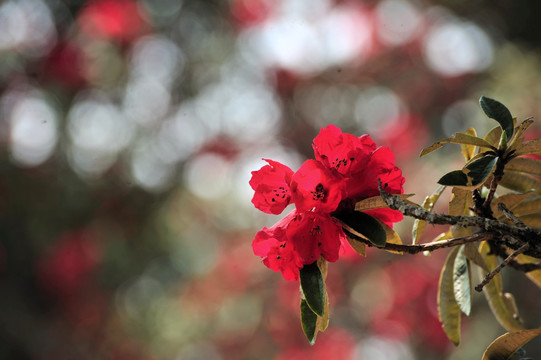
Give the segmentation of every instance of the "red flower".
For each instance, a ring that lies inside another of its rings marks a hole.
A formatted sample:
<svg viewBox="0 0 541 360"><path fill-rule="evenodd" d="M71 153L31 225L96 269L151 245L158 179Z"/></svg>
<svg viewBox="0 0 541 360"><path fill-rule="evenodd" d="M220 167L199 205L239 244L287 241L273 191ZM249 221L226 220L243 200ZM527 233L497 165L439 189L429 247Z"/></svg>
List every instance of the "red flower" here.
<svg viewBox="0 0 541 360"><path fill-rule="evenodd" d="M264 264L272 270L282 272L283 277L287 280L298 280L299 276L299 269L303 267L301 259L295 250L293 244L287 241L286 230L290 223L297 215L297 211L294 210L269 229L265 227L257 233L252 243L252 247L255 255L261 256Z"/></svg>
<svg viewBox="0 0 541 360"><path fill-rule="evenodd" d="M308 211L314 209L321 212L325 212L329 213L335 210L342 199L344 195L345 183L343 179L335 174L318 161L314 160L307 160L298 171L293 174L291 182L291 187L293 194L293 201L299 211Z"/></svg>
<svg viewBox="0 0 541 360"><path fill-rule="evenodd" d="M286 231L287 237L292 242L297 253L300 257L304 265L310 264L318 260L320 256L330 262L334 262L338 260L341 243L345 239L345 235L341 226L328 214L322 214L315 212L305 212L296 216L289 225Z"/></svg>
<svg viewBox="0 0 541 360"><path fill-rule="evenodd" d="M324 129L322 128L320 132L313 142L313 147L316 159L329 168L334 169L343 175L349 175L362 169L370 158L371 153L376 149L376 145L367 134L360 137L356 137L350 134L344 133L337 127L331 124Z"/></svg>
<svg viewBox="0 0 541 360"><path fill-rule="evenodd" d="M258 209L266 213L273 214L280 214L290 202L291 197L290 192L290 184L293 171L288 167L278 162L272 160L262 159L269 163L259 170L252 172L252 177L250 181L250 185L255 192L252 202Z"/></svg>
<svg viewBox="0 0 541 360"><path fill-rule="evenodd" d="M394 165L394 154L386 147L377 147L368 135L357 137L344 133L334 125L329 125L315 138L313 144L316 160L312 159L306 161L295 174L285 165L267 159L268 164L258 171L253 171L250 184L255 191L252 201L257 208L268 213L279 214L292 201L297 208L271 228L265 228L257 233L252 245L254 253L262 257L264 264L275 271L280 271L287 280L297 280L299 269L316 261L321 257L330 262L334 262L339 258L340 250L347 242L344 231L339 224L330 214L339 217L341 212L354 211L355 203L365 198L379 195L378 178L382 182L389 193L402 193L404 180L400 169ZM367 213L390 226L404 217L400 212L386 208L367 211Z"/></svg>

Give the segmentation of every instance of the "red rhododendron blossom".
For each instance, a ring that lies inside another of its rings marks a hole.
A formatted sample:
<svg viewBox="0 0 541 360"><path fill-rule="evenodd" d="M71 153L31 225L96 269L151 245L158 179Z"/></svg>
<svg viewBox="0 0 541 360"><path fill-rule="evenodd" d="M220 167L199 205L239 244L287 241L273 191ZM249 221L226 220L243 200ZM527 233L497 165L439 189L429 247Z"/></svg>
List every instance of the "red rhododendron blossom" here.
<svg viewBox="0 0 541 360"><path fill-rule="evenodd" d="M272 160L264 159L270 165L266 165L259 170L252 172L252 177L250 181L251 186L255 191L252 202L258 209L266 213L273 214L280 214L290 202L291 197L290 190L290 184L293 171L288 167L278 162Z"/></svg>
<svg viewBox="0 0 541 360"><path fill-rule="evenodd" d="M298 171L293 174L291 183L291 187L293 194L293 201L299 211L308 211L314 209L321 212L331 212L335 210L342 199L344 195L345 183L343 178L333 174L333 172L318 161L314 160L307 160Z"/></svg>
<svg viewBox="0 0 541 360"><path fill-rule="evenodd" d="M360 137L356 137L350 134L344 133L337 127L331 124L324 129L323 128L313 142L313 147L316 159L326 166L335 170L344 175L348 175L362 169L370 158L371 153L376 149L376 145L368 135L364 135Z"/></svg>
<svg viewBox="0 0 541 360"><path fill-rule="evenodd" d="M334 262L338 260L341 241L345 239L345 234L341 226L328 214L322 214L315 212L306 212L298 215L292 220L286 230L287 237L292 244L299 255L304 265L310 264L318 260L320 256L330 262Z"/></svg>
<svg viewBox="0 0 541 360"><path fill-rule="evenodd" d="M252 245L254 254L262 257L263 263L272 270L282 272L283 277L287 280L298 280L299 274L299 269L303 267L301 259L295 250L293 244L287 241L286 233L286 229L292 221L297 215L297 210L293 211L269 229L265 227L255 235Z"/></svg>
<svg viewBox="0 0 541 360"><path fill-rule="evenodd" d="M255 192L252 202L259 209L267 213L278 214L291 202L295 204L296 209L271 228L265 228L257 233L252 245L254 253L262 257L264 264L275 271L280 271L287 280L295 280L299 278L299 269L316 261L321 257L330 262L338 260L340 253L345 254L344 247L349 247L344 231L340 224L334 217L340 218L341 213L354 211L355 203L366 198L379 195L378 180L382 182L387 192L397 194L403 193L404 178L399 168L394 165L394 155L388 147L378 147L367 134L359 137L344 133L336 126L330 125L320 131L313 144L316 159L309 159L294 173L287 166L267 159L268 164L258 171L253 171L250 183ZM391 227L404 217L400 212L385 207L365 212Z"/></svg>

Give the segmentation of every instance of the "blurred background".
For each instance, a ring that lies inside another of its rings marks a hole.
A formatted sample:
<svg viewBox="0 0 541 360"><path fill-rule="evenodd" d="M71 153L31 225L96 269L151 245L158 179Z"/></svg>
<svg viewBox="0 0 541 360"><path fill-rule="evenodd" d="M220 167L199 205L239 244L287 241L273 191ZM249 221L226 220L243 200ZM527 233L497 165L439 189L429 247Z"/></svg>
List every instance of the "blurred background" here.
<svg viewBox="0 0 541 360"><path fill-rule="evenodd" d="M292 0L71 0L3 0L0 9L0 359L167 359L190 360L268 359L478 359L491 341L505 331L493 319L482 295L475 294L472 318L463 320L463 342L456 349L444 335L436 316L437 279L447 251L429 256L400 256L369 251L367 258L345 258L329 266L328 286L331 304L331 324L312 348L304 338L298 316L299 286L266 268L252 252L251 243L256 231L277 221L280 217L260 213L251 205L250 172L264 166L263 157L280 161L295 169L312 154L311 141L322 126L333 123L354 134L369 133L379 145L389 145L406 177L405 192L417 194L412 200L420 202L437 188L436 182L443 173L462 167L458 146L418 159L419 151L436 139L473 126L482 134L497 124L486 119L476 101L483 94L505 103L520 120L541 113L541 32L537 24L541 6L538 1ZM539 327L541 291L511 270L506 272L506 289L516 295L526 326ZM411 242L411 220L395 226L405 242ZM425 242L446 229L437 227L427 230ZM528 133L531 138L541 134L539 120ZM445 211L445 195L439 211Z"/></svg>

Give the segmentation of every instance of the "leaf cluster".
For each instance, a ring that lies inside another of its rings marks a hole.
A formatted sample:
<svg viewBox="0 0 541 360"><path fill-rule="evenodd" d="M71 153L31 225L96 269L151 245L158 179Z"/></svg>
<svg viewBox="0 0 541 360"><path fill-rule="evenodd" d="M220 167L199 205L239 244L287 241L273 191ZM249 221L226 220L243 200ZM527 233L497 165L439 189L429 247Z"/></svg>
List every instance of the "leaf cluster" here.
<svg viewBox="0 0 541 360"><path fill-rule="evenodd" d="M427 211L431 211L445 189L452 188L452 197L449 204L449 216L477 216L491 221L495 220L522 229L541 227L541 161L531 155L541 155L541 140L524 141L524 133L533 122L530 118L517 125L517 121L502 103L482 96L479 102L485 114L500 124L480 138L473 128L437 142L421 151L421 156L431 153L447 143L459 144L466 162L462 169L452 171L442 176L438 182L440 186L433 195L427 196L421 207ZM457 346L460 342L460 325L462 313L469 316L471 312L473 282L477 275L485 280L474 289L482 290L490 308L498 321L509 333L496 340L485 352L483 359L508 359L523 345L541 332L539 329L525 330L522 326L513 295L504 291L501 270L507 264L525 272L535 285L541 287L540 254L532 250L541 239L494 232L495 236L482 241L459 244L450 251L441 271L437 301L439 317L446 335ZM451 242L457 238L471 235L477 230L473 227L455 225L447 232L434 241L446 240ZM427 221L417 218L413 228L413 243L419 242ZM504 259L501 264L498 258Z"/></svg>

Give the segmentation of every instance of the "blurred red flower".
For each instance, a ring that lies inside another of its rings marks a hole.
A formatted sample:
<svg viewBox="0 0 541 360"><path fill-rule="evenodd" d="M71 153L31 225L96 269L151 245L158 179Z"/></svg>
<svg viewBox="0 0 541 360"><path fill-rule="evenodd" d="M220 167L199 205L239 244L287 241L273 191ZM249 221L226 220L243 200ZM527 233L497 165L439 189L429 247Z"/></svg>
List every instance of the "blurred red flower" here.
<svg viewBox="0 0 541 360"><path fill-rule="evenodd" d="M148 26L143 9L136 1L124 0L94 0L88 2L79 14L78 21L80 27L83 32L92 37L109 39L113 40L129 42L143 33Z"/></svg>

